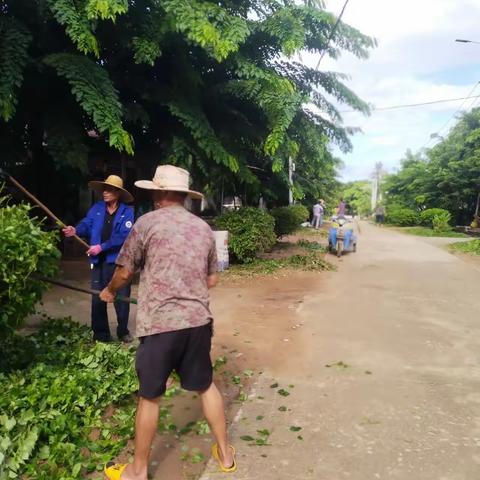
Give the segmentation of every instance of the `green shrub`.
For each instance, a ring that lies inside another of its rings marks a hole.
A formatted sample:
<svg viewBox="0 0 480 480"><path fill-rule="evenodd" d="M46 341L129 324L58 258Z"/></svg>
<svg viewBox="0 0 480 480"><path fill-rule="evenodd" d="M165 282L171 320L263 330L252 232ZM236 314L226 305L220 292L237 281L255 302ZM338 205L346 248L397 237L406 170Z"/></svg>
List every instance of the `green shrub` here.
<svg viewBox="0 0 480 480"><path fill-rule="evenodd" d="M444 211L440 213L439 213L433 217L432 226L433 226L433 230L438 233L446 232L451 230L450 222L451 220L451 215L448 211Z"/></svg>
<svg viewBox="0 0 480 480"><path fill-rule="evenodd" d="M397 208L388 210L386 219L387 223L394 225L401 226L416 226L419 222L419 215L414 210L407 208Z"/></svg>
<svg viewBox="0 0 480 480"><path fill-rule="evenodd" d="M435 216L444 214L445 213L449 213L447 210L439 208L430 208L432 209L427 209L421 212L420 215L420 221L421 225L432 228L433 226L433 220Z"/></svg>
<svg viewBox="0 0 480 480"><path fill-rule="evenodd" d="M275 227L274 227L276 236L279 237L293 233L297 229L299 225L297 222L297 217L293 211L287 207L277 207L279 208L272 209L270 213L274 217L275 221Z"/></svg>
<svg viewBox="0 0 480 480"><path fill-rule="evenodd" d="M40 221L36 218L30 218L31 207L25 204L17 205L8 205L8 197L0 197L0 338L3 338L21 325L26 316L34 311L36 303L41 299L42 293L48 288L45 283L33 279L31 275L35 274L47 277L53 277L57 272L60 253L55 244L57 236L55 232L46 232L42 230Z"/></svg>
<svg viewBox="0 0 480 480"><path fill-rule="evenodd" d="M215 226L221 230L227 230L229 233L229 250L235 260L242 262L249 262L256 258L257 255L271 249L276 242L276 238L274 230L275 221L273 217L265 211L255 208L248 207L225 213L216 219Z"/></svg>
<svg viewBox="0 0 480 480"><path fill-rule="evenodd" d="M305 206L301 204L290 205L288 208L293 212L297 219L299 225L309 220L310 216L310 214L309 209Z"/></svg>
<svg viewBox="0 0 480 480"><path fill-rule="evenodd" d="M270 211L275 220L275 232L278 237L294 233L299 228L301 224L308 220L309 216L309 210L303 205L298 204L296 205L292 205L285 207L279 207Z"/></svg>

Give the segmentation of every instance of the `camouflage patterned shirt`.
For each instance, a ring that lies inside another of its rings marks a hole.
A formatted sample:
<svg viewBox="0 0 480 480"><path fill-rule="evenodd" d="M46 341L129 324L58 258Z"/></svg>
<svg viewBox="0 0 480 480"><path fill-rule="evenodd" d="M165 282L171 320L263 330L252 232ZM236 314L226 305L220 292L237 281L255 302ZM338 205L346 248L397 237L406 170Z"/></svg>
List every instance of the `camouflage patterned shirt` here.
<svg viewBox="0 0 480 480"><path fill-rule="evenodd" d="M140 270L140 278L136 326L136 333L139 337L205 325L213 318L209 308L209 296L206 278L217 271L217 257L214 236L208 224L180 206L173 206L159 209L144 215L137 220L125 242L115 263L133 272Z"/></svg>

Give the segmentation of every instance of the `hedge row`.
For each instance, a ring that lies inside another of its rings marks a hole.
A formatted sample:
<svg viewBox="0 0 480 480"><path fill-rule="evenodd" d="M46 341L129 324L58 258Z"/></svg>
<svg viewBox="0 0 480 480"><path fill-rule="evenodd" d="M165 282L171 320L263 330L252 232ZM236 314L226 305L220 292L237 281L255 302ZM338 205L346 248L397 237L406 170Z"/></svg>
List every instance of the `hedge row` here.
<svg viewBox="0 0 480 480"><path fill-rule="evenodd" d="M275 244L277 237L293 233L302 223L308 220L309 214L307 207L300 205L290 205L292 206L275 208L269 212L255 208L248 207L226 213L218 217L215 222L216 229L229 231L229 248L233 259L239 262L249 262L253 260L260 254L271 249Z"/></svg>
<svg viewBox="0 0 480 480"><path fill-rule="evenodd" d="M433 228L438 231L444 231L450 229L451 214L446 210L439 208L428 209L421 212L418 212L412 209L399 207L392 207L387 213L386 221L390 224L400 226L416 226L421 225L426 227Z"/></svg>

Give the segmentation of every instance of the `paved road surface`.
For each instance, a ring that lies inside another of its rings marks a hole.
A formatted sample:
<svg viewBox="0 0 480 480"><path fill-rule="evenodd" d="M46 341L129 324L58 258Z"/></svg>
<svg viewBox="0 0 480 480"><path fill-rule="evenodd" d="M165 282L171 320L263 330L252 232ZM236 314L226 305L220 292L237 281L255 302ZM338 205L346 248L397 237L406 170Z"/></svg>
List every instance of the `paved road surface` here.
<svg viewBox="0 0 480 480"><path fill-rule="evenodd" d="M232 437L238 451L239 471L228 478L246 480L294 479L337 480L399 479L404 480L472 480L480 478L480 270L426 240L363 224L359 251L342 259L337 273L328 274L329 279L313 289L292 312L296 323L304 323L288 346L293 353L287 364L277 365L273 360L259 377L249 398L232 424ZM258 436L256 429L271 430L270 447L250 446L238 437L244 435ZM202 479L211 480L221 478L211 461ZM281 386L291 393L284 398L276 392ZM291 431L290 426L301 427L297 432ZM288 407L286 412L278 411L281 406ZM279 388L269 388L277 382Z"/></svg>

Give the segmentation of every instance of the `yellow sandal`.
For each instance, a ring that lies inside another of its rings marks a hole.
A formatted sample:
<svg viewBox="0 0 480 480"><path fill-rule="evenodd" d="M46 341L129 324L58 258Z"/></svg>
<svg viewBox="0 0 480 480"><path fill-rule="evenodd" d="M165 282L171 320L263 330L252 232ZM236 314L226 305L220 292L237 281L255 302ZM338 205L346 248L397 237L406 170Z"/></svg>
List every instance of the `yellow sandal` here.
<svg viewBox="0 0 480 480"><path fill-rule="evenodd" d="M107 463L109 464L105 465L104 472L106 476L109 480L121 480L121 476L123 472L126 468L128 464L121 464Z"/></svg>
<svg viewBox="0 0 480 480"><path fill-rule="evenodd" d="M229 445L232 451L233 455L233 463L231 467L225 467L222 463L220 459L218 448L218 444L214 444L211 449L213 458L216 460L219 466L220 470L221 471L225 473L232 473L236 471L237 470L237 466L235 456L235 450L233 446Z"/></svg>

